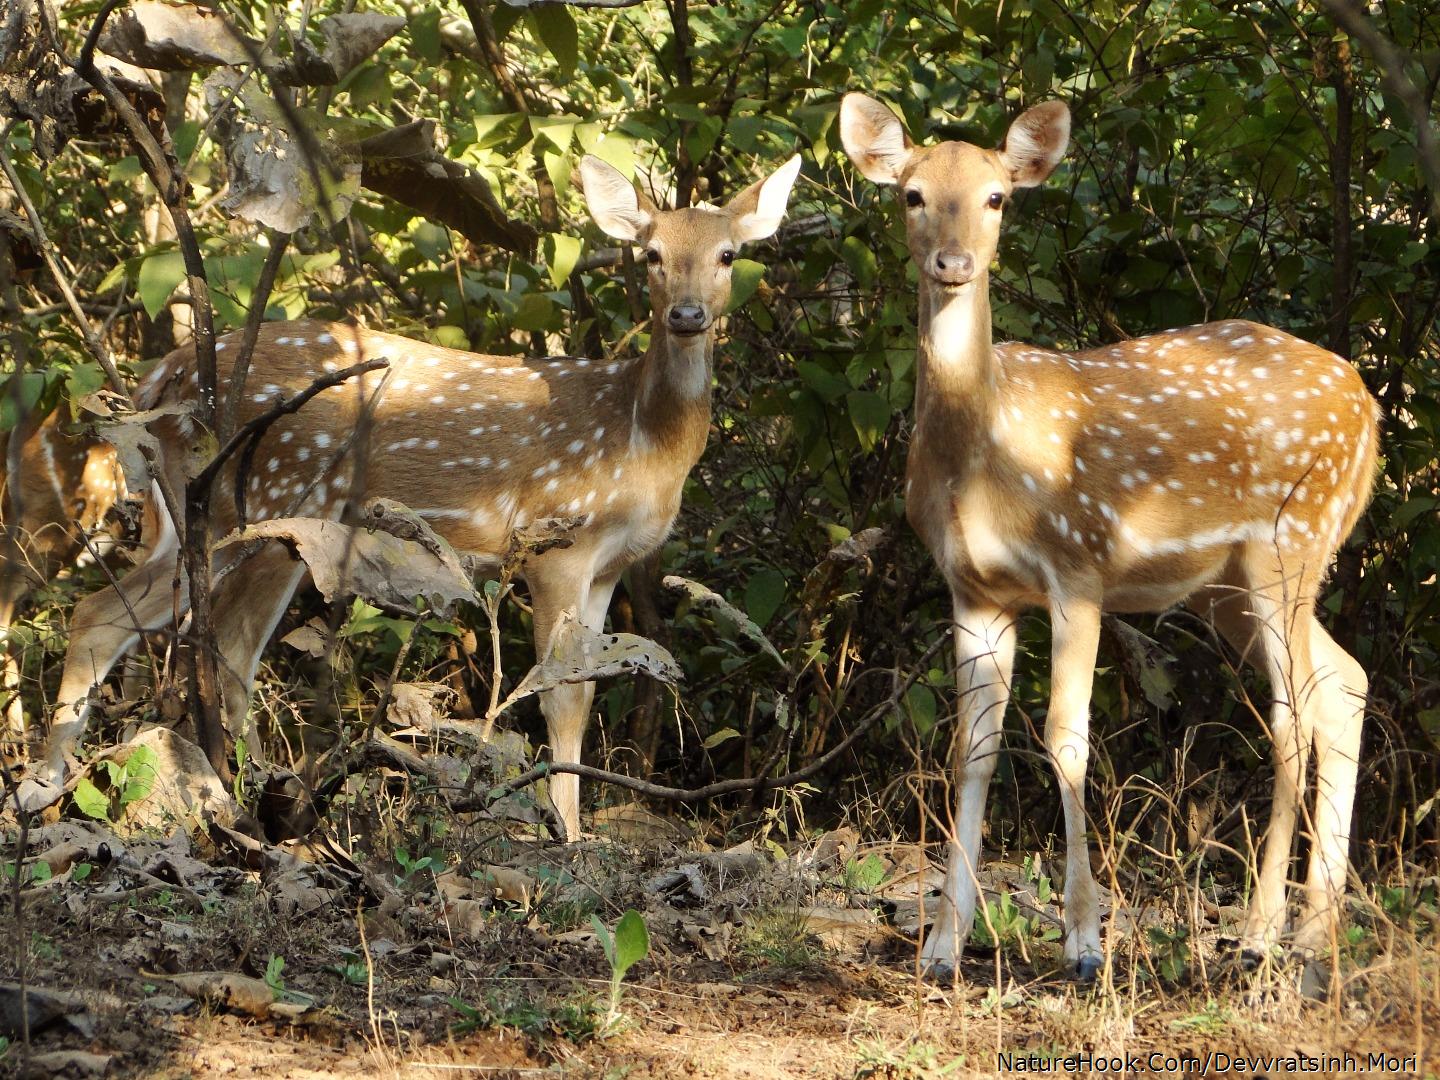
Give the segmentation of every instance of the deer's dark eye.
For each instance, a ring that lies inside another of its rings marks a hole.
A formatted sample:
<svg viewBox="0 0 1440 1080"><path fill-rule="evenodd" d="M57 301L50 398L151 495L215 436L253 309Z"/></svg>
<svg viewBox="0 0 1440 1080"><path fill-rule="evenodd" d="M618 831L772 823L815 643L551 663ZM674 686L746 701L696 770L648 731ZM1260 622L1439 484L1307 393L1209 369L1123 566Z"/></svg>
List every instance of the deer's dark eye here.
<svg viewBox="0 0 1440 1080"><path fill-rule="evenodd" d="M652 248L646 250L646 258L649 264L654 265L658 265L661 261L661 253L657 250Z"/></svg>
<svg viewBox="0 0 1440 1080"><path fill-rule="evenodd" d="M987 204L990 209L999 209L1003 207L1005 200L1004 194L1000 192L994 192L988 197Z"/></svg>
<svg viewBox="0 0 1440 1080"><path fill-rule="evenodd" d="M905 196L907 206L913 208L917 208L924 205L924 199L917 190L911 189L906 191Z"/></svg>
<svg viewBox="0 0 1440 1080"><path fill-rule="evenodd" d="M732 265L735 258L735 252L730 250L726 250L721 252L719 257L721 264L728 267Z"/></svg>

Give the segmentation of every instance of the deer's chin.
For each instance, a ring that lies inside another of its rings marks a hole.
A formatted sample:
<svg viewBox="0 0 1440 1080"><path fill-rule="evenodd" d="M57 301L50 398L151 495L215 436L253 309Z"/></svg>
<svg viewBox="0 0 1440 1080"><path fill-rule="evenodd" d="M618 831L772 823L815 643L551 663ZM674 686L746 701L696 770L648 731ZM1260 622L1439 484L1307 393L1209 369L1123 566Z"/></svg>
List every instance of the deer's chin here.
<svg viewBox="0 0 1440 1080"><path fill-rule="evenodd" d="M974 276L963 281L949 281L931 275L930 279L932 283L946 293L959 293L975 282Z"/></svg>

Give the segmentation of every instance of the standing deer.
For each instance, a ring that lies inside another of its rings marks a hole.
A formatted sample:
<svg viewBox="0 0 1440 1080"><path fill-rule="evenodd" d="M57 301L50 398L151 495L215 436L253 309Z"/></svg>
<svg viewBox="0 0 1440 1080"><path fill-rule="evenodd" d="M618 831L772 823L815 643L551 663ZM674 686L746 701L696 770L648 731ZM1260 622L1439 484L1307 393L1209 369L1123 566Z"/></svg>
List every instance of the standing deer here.
<svg viewBox="0 0 1440 1080"><path fill-rule="evenodd" d="M1287 875L1311 745L1316 755L1317 796L1303 909L1293 941L1306 949L1330 943L1343 888L1367 682L1364 669L1335 643L1315 618L1316 596L1332 558L1369 500L1377 454L1377 408L1354 368L1332 353L1269 327L1236 320L1204 324L1072 354L1018 343L992 345L988 269L996 253L1003 209L1014 189L1039 185L1059 163L1069 140L1069 113L1061 102L1044 103L1020 115L996 151L956 141L917 148L887 105L853 92L841 103L841 140L860 173L903 193L908 244L920 278L916 422L907 465L907 517L928 547L952 590L959 691L954 814L950 859L937 919L921 952L932 974L953 974L973 919L986 789L995 767L1010 686L1017 616L1026 608L1047 607L1052 625L1051 694L1043 741L1059 782L1066 831L1065 957L1083 979L1093 978L1102 963L1096 888L1088 856L1083 795L1089 748L1089 707L1102 611L1155 612L1184 601L1209 619L1246 660L1267 675L1274 697L1268 730L1274 746L1275 789L1258 881L1242 935L1247 949L1275 943L1285 928Z"/></svg>
<svg viewBox="0 0 1440 1080"><path fill-rule="evenodd" d="M678 513L684 480L708 441L716 321L730 297L733 259L740 245L772 236L782 219L800 163L798 156L721 207L661 210L611 166L590 155L580 165L586 202L597 225L614 239L644 246L652 307L650 348L635 362L478 355L336 323L309 321L265 324L255 350L240 422L308 386L317 374L371 359L388 359L390 367L333 388L269 429L257 452L246 496L252 521L300 513L337 519L347 501L386 497L410 506L454 547L498 567L515 529L540 519L562 516L583 519L570 544L528 559L522 571L531 592L535 648L544 658L566 612L599 631L620 573L660 545ZM120 586L87 597L77 606L46 760L27 792L32 806L52 798L85 725L88 693L137 639L136 621L149 630L171 619L177 533L158 498L148 500L153 552ZM216 587L215 609L225 713L233 724L246 715L259 656L303 575L305 566L273 542L252 555L243 573L228 573ZM541 696L553 760L577 763L595 688L588 683L558 687ZM138 398L142 408L188 400L196 393L192 355L176 350L151 373ZM151 425L174 490L183 490L183 461L200 434L188 418L164 417ZM569 839L579 836L579 784L575 775L552 777L551 798ZM236 523L232 500L216 499L215 528L225 532ZM219 340L222 382L239 335ZM350 445L364 413L371 433L363 445ZM227 547L216 558L217 580L226 569ZM233 486L233 466L218 482Z"/></svg>
<svg viewBox="0 0 1440 1080"><path fill-rule="evenodd" d="M114 448L94 437L66 434L53 413L38 424L23 422L0 440L0 528L6 536L0 551L0 701L4 701L2 729L19 738L27 733L19 692L20 680L19 659L6 638L20 604L34 587L47 581L60 568L74 562L84 550L84 536L99 528L116 502L126 495ZM16 450L12 472L9 450Z"/></svg>

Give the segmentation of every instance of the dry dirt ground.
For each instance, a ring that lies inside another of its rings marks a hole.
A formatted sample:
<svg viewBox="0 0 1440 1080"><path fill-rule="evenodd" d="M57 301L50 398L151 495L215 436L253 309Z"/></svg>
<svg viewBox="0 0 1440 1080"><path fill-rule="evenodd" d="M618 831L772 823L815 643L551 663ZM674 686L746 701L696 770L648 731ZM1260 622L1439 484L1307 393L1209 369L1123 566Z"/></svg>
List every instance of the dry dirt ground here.
<svg viewBox="0 0 1440 1080"><path fill-rule="evenodd" d="M388 802L378 789L355 799L304 840L275 845L190 816L188 829L124 809L122 826L87 819L75 809L21 836L14 818L1 819L0 1076L193 1078L447 1077L784 1078L969 1076L1045 1070L1053 1075L1279 1075L1292 1072L1430 1076L1440 1073L1440 990L1434 906L1390 894L1388 911L1357 898L1339 966L1289 962L1244 972L1217 946L1240 912L1235 887L1130 886L1128 905L1106 904L1110 963L1098 986L1075 985L1058 970L1061 900L1044 857L996 853L983 874L990 918L966 957L959 986L936 987L915 978L915 942L941 874L917 844L866 843L850 828L787 841L762 825L734 831L658 817L635 805L597 813L592 838L571 847L540 840L534 824L491 818L467 820ZM626 973L616 999L596 922L607 936L629 908L642 913L649 953Z"/></svg>

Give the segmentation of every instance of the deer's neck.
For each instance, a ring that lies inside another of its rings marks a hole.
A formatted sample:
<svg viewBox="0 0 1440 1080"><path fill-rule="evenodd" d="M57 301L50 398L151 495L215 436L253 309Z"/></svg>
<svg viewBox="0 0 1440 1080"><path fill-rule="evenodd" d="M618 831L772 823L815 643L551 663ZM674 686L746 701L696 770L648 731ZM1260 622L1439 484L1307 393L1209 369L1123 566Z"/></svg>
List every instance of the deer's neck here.
<svg viewBox="0 0 1440 1080"><path fill-rule="evenodd" d="M686 460L686 469L697 460L705 445L710 417L714 330L690 337L671 336L663 325L663 316L657 313L652 322L655 327L649 349L640 362L634 409L634 439Z"/></svg>
<svg viewBox="0 0 1440 1080"><path fill-rule="evenodd" d="M916 396L917 430L929 453L952 452L965 458L989 429L998 403L999 364L992 343L991 313L988 292L988 274L981 274L967 287L955 292L922 281L919 294L919 323Z"/></svg>

